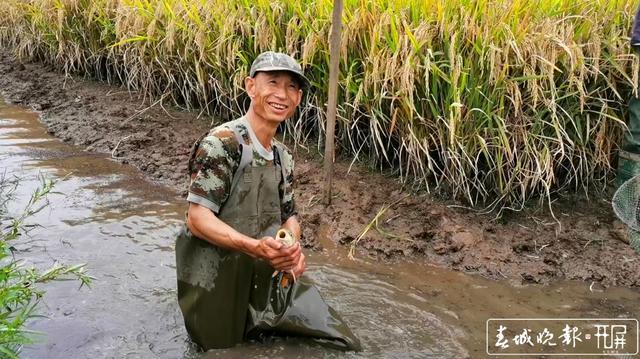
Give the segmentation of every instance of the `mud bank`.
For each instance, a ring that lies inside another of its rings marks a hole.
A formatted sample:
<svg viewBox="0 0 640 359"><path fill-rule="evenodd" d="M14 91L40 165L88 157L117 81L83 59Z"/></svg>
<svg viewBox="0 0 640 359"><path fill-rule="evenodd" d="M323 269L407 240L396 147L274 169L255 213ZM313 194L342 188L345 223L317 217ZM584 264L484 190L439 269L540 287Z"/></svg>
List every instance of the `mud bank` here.
<svg viewBox="0 0 640 359"><path fill-rule="evenodd" d="M322 195L322 166L316 155L296 147L296 192L298 209L303 227L303 240L307 247L318 250L332 246L345 245L356 239L384 205L396 202L379 220L377 228L372 228L360 241L357 256L377 257L381 262L415 260L495 279L506 279L514 283L548 283L556 279L581 280L607 286L640 286L640 257L628 246L625 227L616 220L608 200L596 197L563 202L553 207L560 224L542 210L529 210L509 215L498 221L491 215L482 215L426 194L416 194L405 191L397 181L355 166L348 173L349 163L336 163L335 196L332 206L326 208L319 202ZM38 63L21 63L6 55L0 55L0 94L6 101L27 106L40 112L49 132L68 142L86 147L87 151L110 153L114 160L135 165L155 181L169 186L185 196L188 183L186 164L190 147L195 139L210 128L212 118L172 108L166 103L142 98L121 88L74 77L67 77L51 68Z"/></svg>

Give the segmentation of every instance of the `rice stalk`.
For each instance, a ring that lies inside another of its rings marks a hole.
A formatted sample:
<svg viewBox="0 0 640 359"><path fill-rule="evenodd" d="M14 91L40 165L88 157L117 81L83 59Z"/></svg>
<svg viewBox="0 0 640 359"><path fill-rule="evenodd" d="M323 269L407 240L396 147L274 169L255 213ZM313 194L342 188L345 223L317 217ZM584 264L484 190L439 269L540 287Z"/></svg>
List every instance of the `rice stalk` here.
<svg viewBox="0 0 640 359"><path fill-rule="evenodd" d="M554 194L566 190L590 192L604 188L613 174L613 163L624 130L626 100L637 91L639 60L628 48L628 34L636 4L629 0L555 0L531 1L481 0L374 0L346 2L340 64L341 69L337 140L342 156L385 170L393 170L401 180L430 190L436 187L469 204L489 208L519 209L533 199L548 203ZM164 97L182 107L211 115L214 124L242 114L247 104L241 86L253 58L263 50L285 51L300 59L314 87L304 100L305 105L284 131L297 146L322 148L327 87L331 1L161 0L7 0L0 4L0 45L22 59L44 61L68 73L75 73L117 84L142 94L152 102Z"/></svg>

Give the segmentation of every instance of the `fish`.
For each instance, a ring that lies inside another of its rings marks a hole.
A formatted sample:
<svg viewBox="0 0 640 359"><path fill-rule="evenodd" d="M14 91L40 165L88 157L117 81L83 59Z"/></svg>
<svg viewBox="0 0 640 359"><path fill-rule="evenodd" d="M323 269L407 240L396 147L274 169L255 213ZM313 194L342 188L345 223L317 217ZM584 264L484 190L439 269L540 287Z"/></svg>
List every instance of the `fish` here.
<svg viewBox="0 0 640 359"><path fill-rule="evenodd" d="M277 232L275 239L281 242L285 248L291 247L296 243L296 239L291 231L284 228L280 228ZM290 274L288 275L282 275L280 282L280 287L283 288L287 287L290 279L289 276L290 275L293 281L294 283L297 279L293 271L289 271L285 274ZM276 270L273 274L272 278L279 274L281 272Z"/></svg>

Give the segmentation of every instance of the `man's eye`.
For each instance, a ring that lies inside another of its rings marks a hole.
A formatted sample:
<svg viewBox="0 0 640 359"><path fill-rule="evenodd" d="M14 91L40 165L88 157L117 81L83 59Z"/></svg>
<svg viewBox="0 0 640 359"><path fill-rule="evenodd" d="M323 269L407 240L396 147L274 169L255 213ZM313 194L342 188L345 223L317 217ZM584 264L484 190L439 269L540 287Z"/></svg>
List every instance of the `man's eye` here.
<svg viewBox="0 0 640 359"><path fill-rule="evenodd" d="M272 84L276 84L276 81L274 80L269 80L269 83Z"/></svg>

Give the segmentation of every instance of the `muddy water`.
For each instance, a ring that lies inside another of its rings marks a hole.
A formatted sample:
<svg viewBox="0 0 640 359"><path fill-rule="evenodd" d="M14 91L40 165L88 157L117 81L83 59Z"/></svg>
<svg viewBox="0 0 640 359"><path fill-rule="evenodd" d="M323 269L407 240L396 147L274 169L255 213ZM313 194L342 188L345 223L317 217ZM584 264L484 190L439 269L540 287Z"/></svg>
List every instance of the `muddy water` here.
<svg viewBox="0 0 640 359"><path fill-rule="evenodd" d="M187 338L176 301L175 262L173 250L174 234L182 220L186 204L170 190L147 182L136 169L113 161L109 155L91 154L63 143L47 134L37 115L20 108L0 103L0 167L22 179L17 196L23 200L13 205L15 211L38 185L40 176L60 180L47 208L31 220L43 226L35 229L17 247L30 264L46 268L56 259L66 263L86 263L95 281L91 288L78 289L78 283L70 281L45 284L47 294L39 310L48 317L33 320L30 328L46 333L37 345L26 347L23 352L24 358L208 358L283 357L290 358L343 357L444 358L485 357L485 325L487 319L499 317L538 318L616 317L639 318L640 292L631 289L590 287L590 283L563 282L548 286L516 286L409 262L394 264L347 260L344 250L335 247L323 253L308 253L309 268L306 275L314 281L330 304L339 311L362 341L365 352L345 354L302 341L290 340L267 344L250 343L228 350L198 353Z"/></svg>

